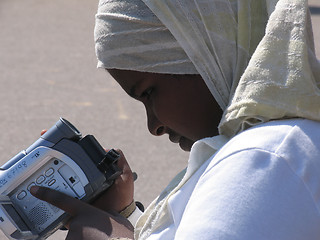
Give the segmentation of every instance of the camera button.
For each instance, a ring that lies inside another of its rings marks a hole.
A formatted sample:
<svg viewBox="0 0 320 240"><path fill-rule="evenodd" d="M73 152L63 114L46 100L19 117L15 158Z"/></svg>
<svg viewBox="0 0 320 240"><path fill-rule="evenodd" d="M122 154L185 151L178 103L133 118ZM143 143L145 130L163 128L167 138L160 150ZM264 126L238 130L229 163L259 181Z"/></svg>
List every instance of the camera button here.
<svg viewBox="0 0 320 240"><path fill-rule="evenodd" d="M23 190L24 191L22 191L17 195L17 199L20 200L21 200L26 197L27 193L27 192Z"/></svg>
<svg viewBox="0 0 320 240"><path fill-rule="evenodd" d="M41 184L43 181L44 183L45 177L42 175L40 175L36 180L37 185L38 184Z"/></svg>
<svg viewBox="0 0 320 240"><path fill-rule="evenodd" d="M31 187L36 185L33 181L32 183L28 185L28 187L27 188L29 192Z"/></svg>
<svg viewBox="0 0 320 240"><path fill-rule="evenodd" d="M82 186L81 182L79 182L73 186L73 189L79 197L83 197L81 196L85 195L85 191L83 185Z"/></svg>
<svg viewBox="0 0 320 240"><path fill-rule="evenodd" d="M53 179L52 180L48 182L48 186L52 186L56 181L57 180Z"/></svg>
<svg viewBox="0 0 320 240"><path fill-rule="evenodd" d="M49 177L50 176L54 173L54 169L53 168L49 168L45 173L45 176Z"/></svg>

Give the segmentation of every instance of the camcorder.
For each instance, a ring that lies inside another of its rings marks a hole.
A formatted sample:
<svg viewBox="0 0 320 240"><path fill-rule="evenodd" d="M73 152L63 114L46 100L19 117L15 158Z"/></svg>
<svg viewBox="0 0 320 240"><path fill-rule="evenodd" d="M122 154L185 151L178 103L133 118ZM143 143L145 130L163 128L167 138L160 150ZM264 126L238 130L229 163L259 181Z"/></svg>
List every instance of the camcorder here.
<svg viewBox="0 0 320 240"><path fill-rule="evenodd" d="M106 152L92 135L88 135L82 138L81 134L71 123L61 117L58 122L29 147L19 153L3 165L0 170L0 227L6 236L10 239L45 239L62 227L68 218L68 214L62 210L46 202L40 200L31 195L29 189L34 185L42 186L51 188L87 202L93 201L98 195L111 186L114 181L121 173L117 166L117 161L120 155L114 150Z"/></svg>

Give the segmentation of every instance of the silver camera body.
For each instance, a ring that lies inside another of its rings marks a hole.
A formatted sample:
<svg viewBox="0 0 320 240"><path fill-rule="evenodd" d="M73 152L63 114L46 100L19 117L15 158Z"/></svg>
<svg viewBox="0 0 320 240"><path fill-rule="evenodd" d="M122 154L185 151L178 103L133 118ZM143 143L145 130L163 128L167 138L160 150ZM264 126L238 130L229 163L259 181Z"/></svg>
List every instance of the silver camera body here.
<svg viewBox="0 0 320 240"><path fill-rule="evenodd" d="M69 195L87 202L90 202L106 189L111 186L115 178L121 174L117 166L117 161L119 154L113 150L106 152L92 135L88 135L82 138L81 134L71 123L61 117L58 122L27 149L22 151L2 166L0 170L0 228L9 239L45 239L57 230L62 227L65 222L68 218L68 214L56 207L46 202L40 200L32 196L29 191L31 186L35 185L48 187L65 193Z"/></svg>

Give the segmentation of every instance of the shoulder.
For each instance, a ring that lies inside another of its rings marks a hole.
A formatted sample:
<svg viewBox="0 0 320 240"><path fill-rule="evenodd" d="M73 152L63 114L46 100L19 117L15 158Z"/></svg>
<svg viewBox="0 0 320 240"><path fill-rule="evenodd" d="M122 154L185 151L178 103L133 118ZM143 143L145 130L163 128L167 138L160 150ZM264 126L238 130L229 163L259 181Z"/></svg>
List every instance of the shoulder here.
<svg viewBox="0 0 320 240"><path fill-rule="evenodd" d="M295 236L314 236L307 239L318 239L319 233L318 227L320 222L319 214L320 206L318 199L320 188L320 164L318 159L320 146L320 123L299 119L276 121L259 125L236 136L225 145L210 161L196 183L188 202L176 236L204 236L200 239L212 239L218 235L223 239L299 239ZM271 234L270 229L274 230Z"/></svg>
<svg viewBox="0 0 320 240"><path fill-rule="evenodd" d="M218 167L225 169L228 165L227 171L231 167L237 171L241 172L241 170L250 171L257 171L268 166L268 171L278 172L280 178L283 168L287 168L300 178L303 179L307 178L307 175L315 177L320 183L320 123L304 119L288 119L290 120L273 121L254 127L237 135L224 145L216 154L212 159L204 173L205 174L214 170ZM307 184L313 184L310 182Z"/></svg>
<svg viewBox="0 0 320 240"><path fill-rule="evenodd" d="M305 174L318 175L320 184L320 122L317 122L304 119L288 119L268 122L249 129L237 135L230 140L215 154L211 153L209 157L210 151L205 151L209 154L203 154L207 160L202 167L202 177L214 174L220 169L228 172L232 169L237 172L257 171L269 167L268 172L277 172L281 178L281 172L283 168L287 168L301 178L306 177L301 173ZM208 148L213 146L216 138L207 138L203 144ZM197 161L202 160L197 156ZM242 175L236 174L242 177Z"/></svg>
<svg viewBox="0 0 320 240"><path fill-rule="evenodd" d="M236 152L257 150L277 154L281 156L284 156L290 152L300 149L300 154L312 151L318 152L320 149L320 122L317 122L304 119L290 119L286 120L280 120L268 122L249 129L235 136L216 154L216 158L224 158L232 154L238 153Z"/></svg>
<svg viewBox="0 0 320 240"><path fill-rule="evenodd" d="M318 199L318 194L320 190L320 123L303 119L293 119L266 123L248 130L236 136L227 143L212 159L199 179L198 186L203 185L208 191L213 185L219 185L224 193L230 193L230 198L235 194L240 196L242 193L263 196L265 198L272 196L276 192L285 199L291 194L293 199L296 199L308 197L320 213L320 202L317 200L313 203L313 199ZM246 190L241 193L238 190L243 188ZM282 196L283 191L287 193Z"/></svg>

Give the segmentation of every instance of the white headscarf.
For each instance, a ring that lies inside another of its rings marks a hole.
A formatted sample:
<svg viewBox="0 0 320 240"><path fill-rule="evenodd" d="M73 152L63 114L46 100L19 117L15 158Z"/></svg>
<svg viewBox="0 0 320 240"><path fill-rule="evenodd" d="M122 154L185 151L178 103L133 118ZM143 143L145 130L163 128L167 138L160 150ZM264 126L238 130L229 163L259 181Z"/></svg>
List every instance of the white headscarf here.
<svg viewBox="0 0 320 240"><path fill-rule="evenodd" d="M193 64L179 44L175 39L170 32L141 0L124 1L120 0L101 0L99 4L96 20L95 31L96 53L98 60L98 67L113 69L113 68L146 72L187 74L198 74Z"/></svg>
<svg viewBox="0 0 320 240"><path fill-rule="evenodd" d="M249 126L275 119L290 117L303 117L315 120L320 120L320 98L318 86L320 81L320 67L315 55L307 0L269 0L188 0L183 1L173 0L144 0L145 4L140 0L100 0L96 21L95 36L98 67L115 68L148 72L187 74L200 73L221 108L226 111L220 125L220 133L230 137Z"/></svg>

